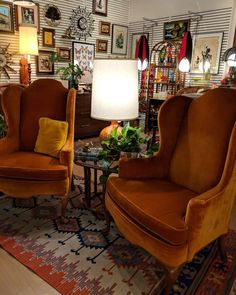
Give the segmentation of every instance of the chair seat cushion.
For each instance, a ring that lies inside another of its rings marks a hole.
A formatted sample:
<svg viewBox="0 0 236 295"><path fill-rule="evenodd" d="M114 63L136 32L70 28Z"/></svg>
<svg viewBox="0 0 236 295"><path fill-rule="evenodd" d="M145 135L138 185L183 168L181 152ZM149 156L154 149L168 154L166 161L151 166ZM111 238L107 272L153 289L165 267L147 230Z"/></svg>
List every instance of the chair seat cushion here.
<svg viewBox="0 0 236 295"><path fill-rule="evenodd" d="M187 205L190 199L196 196L196 193L170 182L167 180L158 180L154 179L146 180L127 180L112 176L107 180L107 192L111 199L131 218L138 224L159 238L173 245L182 245L187 241L188 233L188 229L184 219Z"/></svg>
<svg viewBox="0 0 236 295"><path fill-rule="evenodd" d="M60 165L59 160L46 155L44 155L32 152L25 152L20 151L12 153L5 155L0 155L0 177L9 178L19 179L55 181L61 180L65 180L68 176L67 166Z"/></svg>

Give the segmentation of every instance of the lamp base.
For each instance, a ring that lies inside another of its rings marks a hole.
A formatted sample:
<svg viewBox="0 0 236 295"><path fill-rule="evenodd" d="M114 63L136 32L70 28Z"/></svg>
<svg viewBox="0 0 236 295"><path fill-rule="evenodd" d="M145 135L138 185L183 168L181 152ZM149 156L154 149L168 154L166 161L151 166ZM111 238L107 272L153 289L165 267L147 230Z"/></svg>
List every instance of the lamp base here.
<svg viewBox="0 0 236 295"><path fill-rule="evenodd" d="M25 85L29 85L31 82L31 66L29 62L28 63L28 59L23 57L23 58L20 59L20 83Z"/></svg>
<svg viewBox="0 0 236 295"><path fill-rule="evenodd" d="M118 128L118 132L121 132L122 128L118 123L118 121L114 120L112 120L110 125L101 130L99 137L100 141L103 141L108 139L113 129Z"/></svg>

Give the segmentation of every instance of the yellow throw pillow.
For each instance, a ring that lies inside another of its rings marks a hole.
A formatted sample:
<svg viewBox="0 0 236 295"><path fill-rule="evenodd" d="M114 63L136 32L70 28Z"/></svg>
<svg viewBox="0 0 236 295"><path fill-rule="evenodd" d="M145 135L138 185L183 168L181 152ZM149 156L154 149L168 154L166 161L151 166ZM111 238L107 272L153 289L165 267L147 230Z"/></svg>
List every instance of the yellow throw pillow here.
<svg viewBox="0 0 236 295"><path fill-rule="evenodd" d="M59 153L62 148L64 145L67 139L68 129L68 122L55 120L48 118L40 118L39 121L39 131L36 142L34 151L40 153L46 154L55 157L59 158Z"/></svg>

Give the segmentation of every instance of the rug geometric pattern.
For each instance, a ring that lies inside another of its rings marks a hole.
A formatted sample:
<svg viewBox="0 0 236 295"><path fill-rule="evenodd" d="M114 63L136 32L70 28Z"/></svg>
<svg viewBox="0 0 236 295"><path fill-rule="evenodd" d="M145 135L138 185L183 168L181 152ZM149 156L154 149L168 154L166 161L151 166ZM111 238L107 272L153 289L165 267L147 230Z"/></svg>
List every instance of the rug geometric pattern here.
<svg viewBox="0 0 236 295"><path fill-rule="evenodd" d="M63 225L57 217L60 210L60 199L56 197L38 197L35 207L16 206L11 198L0 197L0 244L4 249L46 281L62 294L69 295L83 295L87 294L96 295L148 295L160 294L163 287L164 275L162 268L158 266L153 257L143 250L132 245L120 235L113 223L110 235L104 237L101 231L105 226L105 220L98 220L90 210L85 209L81 203L82 193L73 192L71 198L67 213L70 222ZM236 274L236 233L231 230L227 238L227 247L228 261L225 265L220 261L215 243L207 247L195 256L193 262L185 265L178 279L171 292L172 295L214 295L227 294L236 295L236 283L234 282Z"/></svg>

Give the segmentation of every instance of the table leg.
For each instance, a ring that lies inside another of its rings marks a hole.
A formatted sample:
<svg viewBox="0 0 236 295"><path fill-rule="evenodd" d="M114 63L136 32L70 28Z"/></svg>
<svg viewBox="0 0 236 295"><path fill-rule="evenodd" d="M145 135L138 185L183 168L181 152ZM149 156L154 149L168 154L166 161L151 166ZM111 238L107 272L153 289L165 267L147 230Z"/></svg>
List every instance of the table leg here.
<svg viewBox="0 0 236 295"><path fill-rule="evenodd" d="M91 169L88 167L84 167L84 172L85 188L85 200L87 208L91 207L90 206L91 200Z"/></svg>
<svg viewBox="0 0 236 295"><path fill-rule="evenodd" d="M94 194L97 195L97 171L98 170L94 169Z"/></svg>

